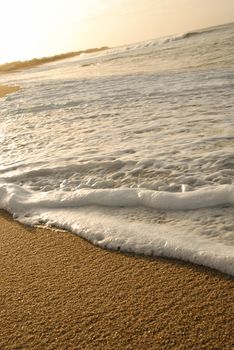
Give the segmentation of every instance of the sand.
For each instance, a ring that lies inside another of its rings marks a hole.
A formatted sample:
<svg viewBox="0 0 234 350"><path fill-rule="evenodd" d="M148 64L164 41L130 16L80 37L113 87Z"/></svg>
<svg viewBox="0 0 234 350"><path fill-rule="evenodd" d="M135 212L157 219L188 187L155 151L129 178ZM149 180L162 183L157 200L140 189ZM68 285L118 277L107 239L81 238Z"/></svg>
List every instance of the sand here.
<svg viewBox="0 0 234 350"><path fill-rule="evenodd" d="M37 228L26 227L12 220L9 215L0 211L0 264L1 268L0 283L0 349L39 349L93 349L200 349L232 349L234 324L233 315L233 281L230 277L209 269L173 260L146 258L103 250L70 233Z"/></svg>
<svg viewBox="0 0 234 350"><path fill-rule="evenodd" d="M0 85L0 98L10 93L15 92L18 90L19 90L20 87L18 86L14 86Z"/></svg>

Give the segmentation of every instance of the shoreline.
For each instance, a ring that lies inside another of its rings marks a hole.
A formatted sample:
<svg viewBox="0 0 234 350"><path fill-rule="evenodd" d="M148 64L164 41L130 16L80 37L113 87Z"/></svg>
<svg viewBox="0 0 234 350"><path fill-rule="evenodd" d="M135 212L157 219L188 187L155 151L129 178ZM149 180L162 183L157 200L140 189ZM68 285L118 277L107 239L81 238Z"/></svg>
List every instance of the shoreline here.
<svg viewBox="0 0 234 350"><path fill-rule="evenodd" d="M90 54L103 51L108 49L110 48L106 46L102 46L102 47L83 50L71 52L63 53L50 56L29 59L24 61L16 61L8 62L1 64L0 65L0 74L5 74L20 71L18 70L28 69L40 66L47 63L51 63L74 57L79 56L82 54Z"/></svg>
<svg viewBox="0 0 234 350"><path fill-rule="evenodd" d="M234 342L232 337L234 325L233 314L233 278L220 272L201 266L173 259L144 257L107 250L95 246L72 233L50 229L25 226L13 220L7 212L0 210L0 331L0 348L5 350L22 349L26 350L93 349L109 350L113 349L160 350L178 349L182 350L213 349L231 350ZM0 97L16 91L21 87L0 85Z"/></svg>
<svg viewBox="0 0 234 350"><path fill-rule="evenodd" d="M9 214L0 209L0 255L1 273L0 296L1 307L0 328L0 348L11 350L16 348L31 349L150 349L231 349L233 344L231 336L234 327L231 307L233 298L233 278L208 268L170 259L141 257L101 249L71 233L39 228L27 227L13 220Z"/></svg>

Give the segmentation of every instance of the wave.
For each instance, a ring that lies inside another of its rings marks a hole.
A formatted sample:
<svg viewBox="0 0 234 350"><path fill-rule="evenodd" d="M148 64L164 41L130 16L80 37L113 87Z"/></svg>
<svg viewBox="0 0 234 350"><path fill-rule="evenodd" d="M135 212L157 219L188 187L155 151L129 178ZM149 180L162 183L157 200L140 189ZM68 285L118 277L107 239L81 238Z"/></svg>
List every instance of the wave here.
<svg viewBox="0 0 234 350"><path fill-rule="evenodd" d="M52 191L48 194L47 192L32 192L14 184L5 184L0 186L0 207L12 213L17 213L19 208L22 211L26 211L32 208L42 207L51 208L68 208L92 205L115 207L126 206L124 207L142 206L149 208L168 210L190 210L228 205L234 206L234 185L221 185L214 188L210 187L200 189L190 192L170 192L156 191L138 188L95 189L80 189L72 192L64 191Z"/></svg>
<svg viewBox="0 0 234 350"><path fill-rule="evenodd" d="M189 38L196 36L204 35L205 34L214 32L221 29L222 28L227 28L232 25L231 23L227 25L214 26L216 27L210 27L202 29L191 31L190 31L175 35L165 38L166 41L164 42L181 40Z"/></svg>
<svg viewBox="0 0 234 350"><path fill-rule="evenodd" d="M187 32L166 37L149 40L143 42L135 43L118 47L111 48L108 50L89 56L85 55L81 55L78 59L84 63L80 66L85 67L95 65L92 59L103 59L109 61L119 60L127 55L130 56L130 53L133 52L133 57L136 58L136 51L139 51L138 56L145 55L145 49L150 49L148 50L159 48L160 50L163 45L183 40L190 38L194 36L201 35L207 31L200 32L196 31L192 32Z"/></svg>
<svg viewBox="0 0 234 350"><path fill-rule="evenodd" d="M176 41L187 39L188 39L195 36L199 36L212 31L213 30L206 30L202 31L194 31L186 32L179 34L168 37L161 39L161 43L163 44L171 42Z"/></svg>
<svg viewBox="0 0 234 350"><path fill-rule="evenodd" d="M196 36L200 36L206 34L221 30L223 28L227 28L227 29L231 26L233 26L233 22L228 24L220 25L218 26L205 28L192 31L185 32L169 36L166 37L149 40L143 42L135 43L119 47L111 48L107 51L100 53L100 55L108 55L120 53L121 51L125 52L135 50L143 49L147 48L160 46L171 42L178 41L191 38Z"/></svg>
<svg viewBox="0 0 234 350"><path fill-rule="evenodd" d="M74 191L55 190L48 192L31 191L15 184L0 183L0 185L0 207L13 214L16 219L25 224L32 225L41 224L69 230L99 246L106 248L148 255L170 257L208 266L229 274L234 275L234 257L233 250L230 244L232 238L230 234L225 233L224 237L215 237L213 233L200 233L194 234L194 227L190 225L186 228L185 213L189 210L189 217L195 216L196 221L201 220L200 209L204 218L204 210L214 210L221 207L222 211L234 206L234 185L221 185L215 188L209 187L190 192L179 193L163 192L137 188L97 189L81 189ZM142 221L141 216L143 212L142 208L155 210L166 211L168 216L175 215L170 223L153 223L149 220ZM134 221L129 220L133 211L138 209ZM117 213L122 210L128 213L126 217ZM220 217L220 211L215 216ZM176 221L181 223L176 227Z"/></svg>

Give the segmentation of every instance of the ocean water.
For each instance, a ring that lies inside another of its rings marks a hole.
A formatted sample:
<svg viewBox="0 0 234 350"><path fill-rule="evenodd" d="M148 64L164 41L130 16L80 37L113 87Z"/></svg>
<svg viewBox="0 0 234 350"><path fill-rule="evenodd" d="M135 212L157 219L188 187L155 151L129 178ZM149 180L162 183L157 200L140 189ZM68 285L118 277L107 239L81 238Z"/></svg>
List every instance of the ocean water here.
<svg viewBox="0 0 234 350"><path fill-rule="evenodd" d="M0 76L0 84L21 85L21 90L0 99L0 207L12 213L17 220L30 225L45 225L69 230L101 247L140 254L176 258L211 267L234 276L234 56L234 23L203 30L110 49L106 51L51 63L32 69Z"/></svg>

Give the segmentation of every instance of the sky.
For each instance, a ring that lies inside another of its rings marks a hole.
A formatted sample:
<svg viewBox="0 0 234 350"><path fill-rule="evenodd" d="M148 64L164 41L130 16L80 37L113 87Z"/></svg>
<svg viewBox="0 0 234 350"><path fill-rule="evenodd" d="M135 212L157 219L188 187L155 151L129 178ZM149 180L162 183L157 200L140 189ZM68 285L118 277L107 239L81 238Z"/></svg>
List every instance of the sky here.
<svg viewBox="0 0 234 350"><path fill-rule="evenodd" d="M117 46L189 31L195 29L207 27L230 22L234 22L234 0L0 0L0 63L46 56L50 56L55 54L103 46Z"/></svg>

